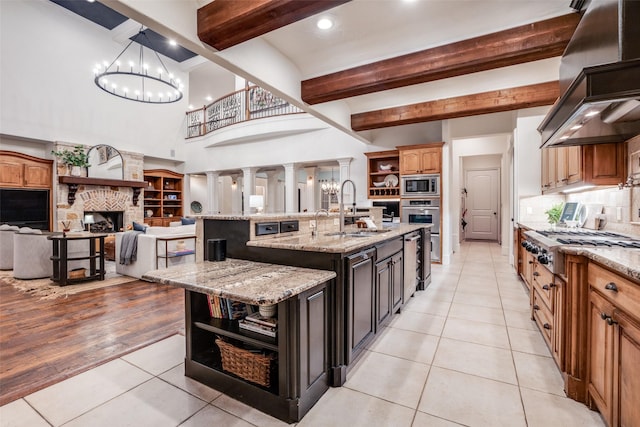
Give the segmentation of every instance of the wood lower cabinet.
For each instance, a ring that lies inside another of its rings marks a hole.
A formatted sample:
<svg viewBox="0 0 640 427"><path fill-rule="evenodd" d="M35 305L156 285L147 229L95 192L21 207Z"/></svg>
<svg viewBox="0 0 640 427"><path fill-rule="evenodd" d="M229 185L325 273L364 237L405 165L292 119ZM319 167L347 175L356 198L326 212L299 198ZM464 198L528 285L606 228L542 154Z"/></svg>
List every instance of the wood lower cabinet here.
<svg viewBox="0 0 640 427"><path fill-rule="evenodd" d="M618 361L614 365L614 377L613 426L640 426L640 324L622 312L615 312L615 318L618 324L614 338L614 360Z"/></svg>
<svg viewBox="0 0 640 427"><path fill-rule="evenodd" d="M403 275L403 253L399 252L376 263L376 280L377 284L376 305L376 326L378 327L389 322L393 313L402 305Z"/></svg>
<svg viewBox="0 0 640 427"><path fill-rule="evenodd" d="M598 409L609 426L612 426L612 396L614 331L607 321L613 313L613 306L609 303L596 292L591 290L589 296L589 334L588 338L589 356L588 373L589 371L588 391L591 401Z"/></svg>
<svg viewBox="0 0 640 427"><path fill-rule="evenodd" d="M185 290L185 332L187 344L185 363L185 375L225 393L234 398L284 421L290 423L299 421L330 386L330 341L329 318L331 300L329 283L324 283L278 304L278 330L276 338L263 337L259 334L241 332L235 320L211 318L206 294ZM252 352L261 352L274 358L270 368L270 382L268 386L256 384L226 370L221 357L221 350L215 341L221 336L235 347L248 349Z"/></svg>
<svg viewBox="0 0 640 427"><path fill-rule="evenodd" d="M614 427L636 427L640 425L640 343L640 283L633 282L595 263L590 263L588 267L589 296L588 339L587 353L588 359L587 385L588 402L599 410L608 426Z"/></svg>
<svg viewBox="0 0 640 427"><path fill-rule="evenodd" d="M349 349L347 353L347 365L351 362L359 352L363 350L365 343L375 335L375 308L376 282L374 278L374 271L375 249L372 248L347 257L346 261L348 278L347 283L348 295L347 306L349 322L349 329L347 333L347 338Z"/></svg>
<svg viewBox="0 0 640 427"><path fill-rule="evenodd" d="M531 293L532 309L532 317L536 322L557 364L562 371L564 362L563 356L564 352L563 332L564 300L565 284L562 279L554 275L541 264L535 263L533 268L532 277L533 277Z"/></svg>
<svg viewBox="0 0 640 427"><path fill-rule="evenodd" d="M404 278L403 274L404 266L403 248L404 244L402 236L385 242L376 246L376 250L377 260L375 268L376 274L376 331L390 321L392 314L398 311L402 304L403 300Z"/></svg>

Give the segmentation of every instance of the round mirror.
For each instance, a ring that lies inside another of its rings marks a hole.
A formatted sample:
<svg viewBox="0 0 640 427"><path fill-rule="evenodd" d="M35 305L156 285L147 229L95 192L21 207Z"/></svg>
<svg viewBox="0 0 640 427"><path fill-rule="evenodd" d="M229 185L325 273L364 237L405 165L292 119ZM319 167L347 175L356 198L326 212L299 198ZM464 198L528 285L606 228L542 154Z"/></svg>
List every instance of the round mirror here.
<svg viewBox="0 0 640 427"><path fill-rule="evenodd" d="M88 160L89 164L87 176L92 178L115 179L122 180L124 176L123 167L123 160L121 155L117 149L108 145L101 144L93 147L88 151Z"/></svg>

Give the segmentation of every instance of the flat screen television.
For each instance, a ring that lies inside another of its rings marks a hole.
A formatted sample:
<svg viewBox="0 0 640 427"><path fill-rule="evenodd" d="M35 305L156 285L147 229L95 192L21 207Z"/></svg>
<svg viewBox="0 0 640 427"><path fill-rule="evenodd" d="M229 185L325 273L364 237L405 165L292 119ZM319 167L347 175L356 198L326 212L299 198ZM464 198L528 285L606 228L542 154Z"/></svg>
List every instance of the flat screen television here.
<svg viewBox="0 0 640 427"><path fill-rule="evenodd" d="M14 189L0 188L0 223L5 223L22 227L24 226L44 230L49 230L49 200L50 194L49 190L40 190Z"/></svg>

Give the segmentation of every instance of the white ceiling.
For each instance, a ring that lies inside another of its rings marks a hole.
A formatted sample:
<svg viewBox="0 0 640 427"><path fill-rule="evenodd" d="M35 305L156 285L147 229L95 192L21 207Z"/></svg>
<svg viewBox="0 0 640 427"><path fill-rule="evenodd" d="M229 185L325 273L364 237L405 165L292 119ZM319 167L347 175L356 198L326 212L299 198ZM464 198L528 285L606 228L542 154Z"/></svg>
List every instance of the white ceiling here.
<svg viewBox="0 0 640 427"><path fill-rule="evenodd" d="M498 31L571 13L570 0L354 0L331 9L326 13L307 18L220 52L206 46L197 37L195 11L210 1L204 0L164 0L160 3L135 0L101 0L122 13L144 23L165 36L178 39L183 46L212 60L193 67L190 80L190 102L196 107L204 103L204 97L209 93L215 98L236 90L230 79L221 78L221 65L239 75L257 82L300 105L304 106L300 98L300 81L333 72ZM558 79L559 57L364 95L307 107L312 113L358 138L371 141L373 136L388 130L396 134L402 131L402 126L357 134L350 130L350 115L355 113L492 90L544 82ZM323 32L316 27L317 18L326 14L337 22L333 29ZM410 132L418 136L420 132L413 125ZM425 133L434 125L425 123Z"/></svg>
<svg viewBox="0 0 640 427"><path fill-rule="evenodd" d="M330 10L326 13L307 18L271 32L261 38L283 55L299 72L302 80L389 58L551 18L574 12L569 6L569 0L354 0ZM515 86L557 80L559 58L545 60L498 69L402 88L353 97L340 102L347 106L345 114L349 114ZM335 22L335 27L328 31L319 30L315 23L321 16L330 16ZM393 132L401 131L401 127L391 128Z"/></svg>

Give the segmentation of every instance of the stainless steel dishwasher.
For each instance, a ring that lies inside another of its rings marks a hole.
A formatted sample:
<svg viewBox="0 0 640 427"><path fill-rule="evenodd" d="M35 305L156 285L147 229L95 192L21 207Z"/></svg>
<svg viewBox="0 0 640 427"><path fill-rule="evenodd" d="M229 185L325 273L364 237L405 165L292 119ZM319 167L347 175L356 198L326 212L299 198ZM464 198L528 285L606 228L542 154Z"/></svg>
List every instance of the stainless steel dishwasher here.
<svg viewBox="0 0 640 427"><path fill-rule="evenodd" d="M416 290L419 281L418 260L417 254L418 250L418 241L421 237L419 231L405 236L404 241L404 302L406 303Z"/></svg>

